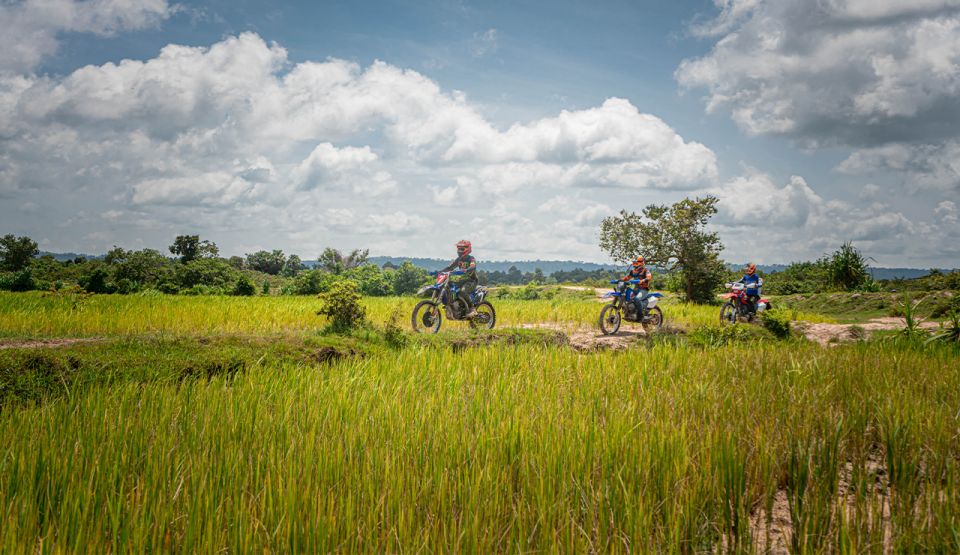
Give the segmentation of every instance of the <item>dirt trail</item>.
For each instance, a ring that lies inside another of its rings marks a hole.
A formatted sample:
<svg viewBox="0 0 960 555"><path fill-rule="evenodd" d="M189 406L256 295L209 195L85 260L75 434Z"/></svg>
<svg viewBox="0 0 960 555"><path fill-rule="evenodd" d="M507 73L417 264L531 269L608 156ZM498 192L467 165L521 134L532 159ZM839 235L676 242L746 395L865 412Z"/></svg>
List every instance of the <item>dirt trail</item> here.
<svg viewBox="0 0 960 555"><path fill-rule="evenodd" d="M861 324L837 324L796 322L796 329L807 338L824 346L836 345L840 343L864 339L868 339L873 332L887 330L896 330L903 329L906 324L903 318L893 317L882 317L873 319ZM938 322L924 321L919 326L925 329L938 328Z"/></svg>
<svg viewBox="0 0 960 555"><path fill-rule="evenodd" d="M86 343L102 341L104 339L95 337L93 338L68 338L46 339L33 340L15 339L0 339L0 349L19 348L49 348L58 347L82 343Z"/></svg>

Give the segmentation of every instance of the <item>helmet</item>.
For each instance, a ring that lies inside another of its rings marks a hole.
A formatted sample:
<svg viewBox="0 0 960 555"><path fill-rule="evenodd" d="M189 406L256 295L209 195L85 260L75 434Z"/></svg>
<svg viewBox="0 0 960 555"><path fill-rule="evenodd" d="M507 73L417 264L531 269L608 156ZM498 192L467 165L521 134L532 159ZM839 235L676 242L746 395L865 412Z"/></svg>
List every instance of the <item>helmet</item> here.
<svg viewBox="0 0 960 555"><path fill-rule="evenodd" d="M470 254L472 251L472 245L470 241L464 240L460 240L456 245L458 256L464 256Z"/></svg>
<svg viewBox="0 0 960 555"><path fill-rule="evenodd" d="M749 275L753 275L756 271L757 267L755 263L748 263L745 269L747 274Z"/></svg>
<svg viewBox="0 0 960 555"><path fill-rule="evenodd" d="M644 258L643 256L639 256L633 261L632 266L635 267L643 267L644 265Z"/></svg>

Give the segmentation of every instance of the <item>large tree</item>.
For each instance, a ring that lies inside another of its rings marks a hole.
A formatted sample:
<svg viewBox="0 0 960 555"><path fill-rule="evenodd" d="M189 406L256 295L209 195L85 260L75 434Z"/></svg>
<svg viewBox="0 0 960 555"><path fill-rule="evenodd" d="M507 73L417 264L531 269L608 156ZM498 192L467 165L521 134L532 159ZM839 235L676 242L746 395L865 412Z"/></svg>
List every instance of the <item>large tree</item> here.
<svg viewBox="0 0 960 555"><path fill-rule="evenodd" d="M0 269L15 272L22 270L28 266L33 258L39 254L38 246L36 242L26 236L15 237L14 235L10 234L0 237Z"/></svg>
<svg viewBox="0 0 960 555"><path fill-rule="evenodd" d="M685 199L671 205L649 205L639 214L623 211L617 216L604 219L600 229L600 247L616 260L624 264L640 255L644 256L648 263L671 272L679 272L683 286L683 291L687 300L699 302L708 302L714 299L714 288L722 281L725 269L719 257L723 247L717 234L706 230L706 224L716 212L717 197L708 196L703 198Z"/></svg>
<svg viewBox="0 0 960 555"><path fill-rule="evenodd" d="M262 250L246 256L246 266L251 269L273 275L279 274L283 269L286 261L286 257L282 250L274 250L270 252Z"/></svg>
<svg viewBox="0 0 960 555"><path fill-rule="evenodd" d="M366 263L369 254L369 250L362 250L358 249L354 250L348 255L344 255L341 251L329 247L324 249L318 260L320 268L334 274L339 274L347 270L358 267Z"/></svg>
<svg viewBox="0 0 960 555"><path fill-rule="evenodd" d="M217 258L219 255L219 250L216 244L210 241L206 240L201 241L198 235L181 235L176 237L175 241L169 248L170 252L180 257L181 262L185 263L200 258Z"/></svg>

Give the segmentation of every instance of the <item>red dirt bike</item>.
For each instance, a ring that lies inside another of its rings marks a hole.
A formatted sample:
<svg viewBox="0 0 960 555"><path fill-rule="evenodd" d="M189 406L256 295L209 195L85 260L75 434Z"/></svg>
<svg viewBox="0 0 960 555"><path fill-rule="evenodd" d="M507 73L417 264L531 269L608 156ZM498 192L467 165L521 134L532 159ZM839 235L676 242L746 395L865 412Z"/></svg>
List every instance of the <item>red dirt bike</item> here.
<svg viewBox="0 0 960 555"><path fill-rule="evenodd" d="M742 283L726 283L725 287L732 290L720 296L727 300L720 309L720 323L734 325L739 321L744 320L750 323L759 313L772 308L771 301L761 298L754 303L749 297L752 296L759 297L760 288L763 283L761 279L756 286L748 286Z"/></svg>

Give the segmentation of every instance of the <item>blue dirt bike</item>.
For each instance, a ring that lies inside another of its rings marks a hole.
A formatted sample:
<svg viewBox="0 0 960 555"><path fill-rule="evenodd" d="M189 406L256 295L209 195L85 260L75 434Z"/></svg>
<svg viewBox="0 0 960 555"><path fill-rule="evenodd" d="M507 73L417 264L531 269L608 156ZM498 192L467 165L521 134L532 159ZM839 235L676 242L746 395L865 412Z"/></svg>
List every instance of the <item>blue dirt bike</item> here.
<svg viewBox="0 0 960 555"><path fill-rule="evenodd" d="M604 298L611 298L611 302L603 307L600 314L599 323L602 333L606 335L613 335L619 330L622 320L641 323L646 330L662 328L664 319L662 311L657 305L658 301L663 295L659 293L649 293L646 298L648 303L643 314L639 314L634 302L635 291L628 286L637 284L641 281L635 279L626 281L622 280L611 280L615 290L606 294Z"/></svg>
<svg viewBox="0 0 960 555"><path fill-rule="evenodd" d="M418 295L430 294L430 298L421 301L414 307L411 319L413 329L418 332L437 333L441 325L443 312L449 320L467 320L472 328L493 329L496 319L496 314L492 304L485 300L487 289L479 285L471 295L470 301L476 314L469 318L465 318L472 308L463 299L458 296L459 287L450 280L450 275L463 275L461 270L451 272L436 272L436 283L425 286L418 291Z"/></svg>

